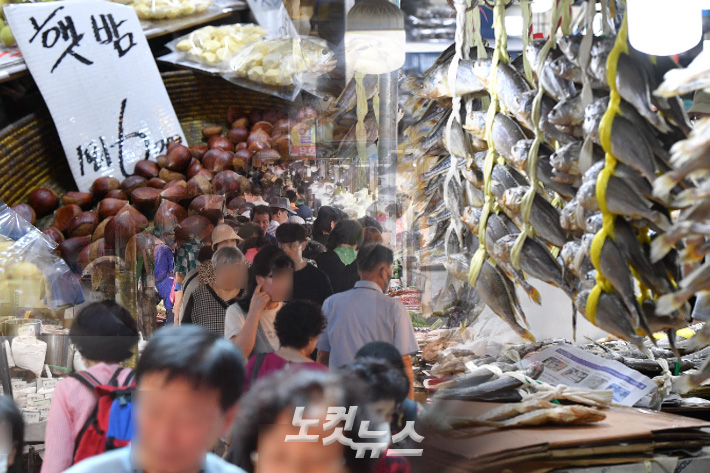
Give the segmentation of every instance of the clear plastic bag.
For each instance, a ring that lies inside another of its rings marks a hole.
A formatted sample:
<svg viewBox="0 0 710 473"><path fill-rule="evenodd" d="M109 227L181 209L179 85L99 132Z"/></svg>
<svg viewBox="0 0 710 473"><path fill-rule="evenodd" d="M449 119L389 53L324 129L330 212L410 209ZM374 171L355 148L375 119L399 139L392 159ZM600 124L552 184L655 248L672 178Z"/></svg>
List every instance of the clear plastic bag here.
<svg viewBox="0 0 710 473"><path fill-rule="evenodd" d="M325 41L310 37L304 38L286 38L257 41L237 54L229 63L229 74L226 78L235 84L258 91L275 95L292 100L298 95L303 85L304 79L317 77L332 71L336 65L336 60L331 49Z"/></svg>
<svg viewBox="0 0 710 473"><path fill-rule="evenodd" d="M52 309L78 304L84 301L84 296L78 277L72 273L65 261L53 252L57 244L26 221L3 203L0 202L0 303L11 304L20 307L48 307Z"/></svg>
<svg viewBox="0 0 710 473"><path fill-rule="evenodd" d="M236 24L220 26L208 26L198 29L167 44L168 48L179 54L179 60L199 64L205 70L209 72L221 72L227 70L229 61L251 43L264 39L268 33L266 29L254 24Z"/></svg>
<svg viewBox="0 0 710 473"><path fill-rule="evenodd" d="M204 12L208 7L214 3L213 0L133 0L129 5L134 7L140 20L157 20L172 19L194 15Z"/></svg>

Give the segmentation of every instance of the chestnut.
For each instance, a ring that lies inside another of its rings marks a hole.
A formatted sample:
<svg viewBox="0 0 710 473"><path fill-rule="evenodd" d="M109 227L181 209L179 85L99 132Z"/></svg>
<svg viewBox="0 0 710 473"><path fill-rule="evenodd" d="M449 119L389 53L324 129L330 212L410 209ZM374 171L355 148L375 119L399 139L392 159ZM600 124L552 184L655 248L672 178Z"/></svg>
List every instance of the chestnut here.
<svg viewBox="0 0 710 473"><path fill-rule="evenodd" d="M249 119L252 123L256 123L263 120L262 119L263 115L261 111L257 110L252 110L249 114Z"/></svg>
<svg viewBox="0 0 710 473"><path fill-rule="evenodd" d="M217 148L208 151L203 158L203 165L205 168L213 173L218 173L229 167L233 158L233 154L229 151Z"/></svg>
<svg viewBox="0 0 710 473"><path fill-rule="evenodd" d="M262 129L258 129L251 132L247 140L248 144L250 144L255 141L261 141L265 143L270 143L271 138L269 133L268 133Z"/></svg>
<svg viewBox="0 0 710 473"><path fill-rule="evenodd" d="M210 241L213 225L209 219L201 215L193 215L182 220L175 230L175 237L178 239L182 239L197 238L203 241Z"/></svg>
<svg viewBox="0 0 710 473"><path fill-rule="evenodd" d="M246 200L244 197L240 196L241 197L236 197L230 200L227 206L227 209L236 211L245 204L246 204Z"/></svg>
<svg viewBox="0 0 710 473"><path fill-rule="evenodd" d="M153 161L147 160L141 160L136 163L134 170L134 174L145 178L150 179L157 176L159 172L159 168L157 163Z"/></svg>
<svg viewBox="0 0 710 473"><path fill-rule="evenodd" d="M213 136L221 134L222 130L222 126L214 126L210 127L207 127L203 128L202 133L205 138L209 138Z"/></svg>
<svg viewBox="0 0 710 473"><path fill-rule="evenodd" d="M99 239L88 245L79 253L77 263L84 270L90 263L99 257L113 255L113 251L104 239Z"/></svg>
<svg viewBox="0 0 710 473"><path fill-rule="evenodd" d="M213 140L210 146L211 149L221 149L229 151L234 151L234 144L228 139L219 135L215 140Z"/></svg>
<svg viewBox="0 0 710 473"><path fill-rule="evenodd" d="M204 169L203 165L198 161L194 161L196 162L191 163L187 169L186 172L186 176L189 180L190 179L196 175L201 169Z"/></svg>
<svg viewBox="0 0 710 473"><path fill-rule="evenodd" d="M126 211L122 211L111 219L107 224L104 231L104 237L106 244L115 249L118 254L122 253L125 249L128 242L132 236L138 233L138 227L135 222L130 213Z"/></svg>
<svg viewBox="0 0 710 473"><path fill-rule="evenodd" d="M66 239L61 243L59 244L58 249L65 261L71 265L77 264L76 263L80 252L91 243L91 236L80 236Z"/></svg>
<svg viewBox="0 0 710 473"><path fill-rule="evenodd" d="M147 215L152 216L155 211L157 210L160 199L161 189L150 187L142 187L134 190L131 195L131 200L136 209Z"/></svg>
<svg viewBox="0 0 710 473"><path fill-rule="evenodd" d="M158 176L165 181L168 182L176 180L185 180L185 175L181 173L171 171L166 168L162 168Z"/></svg>
<svg viewBox="0 0 710 473"><path fill-rule="evenodd" d="M97 210L99 219L103 220L108 217L113 216L126 206L128 205L128 201L110 198L104 198L99 204Z"/></svg>
<svg viewBox="0 0 710 473"><path fill-rule="evenodd" d="M189 149L193 157L199 160L201 160L203 156L208 150L209 148L205 145L194 145L189 147Z"/></svg>
<svg viewBox="0 0 710 473"><path fill-rule="evenodd" d="M200 195L208 194L212 194L212 185L209 179L202 175L197 175L189 180L187 183L187 194L188 198L194 198Z"/></svg>
<svg viewBox="0 0 710 473"><path fill-rule="evenodd" d="M108 217L100 222L92 235L92 242L105 237L104 236L105 228L108 223L113 217Z"/></svg>
<svg viewBox="0 0 710 473"><path fill-rule="evenodd" d="M274 125L271 123L267 121L262 121L255 123L252 127L251 131L253 132L258 130L262 130L264 131L269 135L271 135L274 129Z"/></svg>
<svg viewBox="0 0 710 473"><path fill-rule="evenodd" d="M118 179L111 177L101 177L96 179L92 185L91 191L94 197L94 199L99 200L103 199L109 191L119 189L120 183Z"/></svg>
<svg viewBox="0 0 710 473"><path fill-rule="evenodd" d="M291 125L290 120L286 119L282 119L280 120L279 120L275 123L274 128L276 131L280 131L283 134L287 134L289 133L291 129Z"/></svg>
<svg viewBox="0 0 710 473"><path fill-rule="evenodd" d="M254 153L251 151L247 149L239 149L234 155L234 159L238 158L244 160L245 162L249 162Z"/></svg>
<svg viewBox="0 0 710 473"><path fill-rule="evenodd" d="M225 200L224 196L220 195L200 195L193 199L189 207L190 212L200 214L206 210L204 209L215 209L213 208L221 209L224 204Z"/></svg>
<svg viewBox="0 0 710 473"><path fill-rule="evenodd" d="M261 141L251 141L247 149L251 152L258 152L270 148L270 146L268 143Z"/></svg>
<svg viewBox="0 0 710 473"><path fill-rule="evenodd" d="M33 209L37 217L41 217L50 213L56 209L59 205L59 198L55 191L47 188L38 188L31 192L27 202Z"/></svg>
<svg viewBox="0 0 710 473"><path fill-rule="evenodd" d="M234 157L233 162L232 161L232 166L236 172L241 172L245 173L248 169L248 165L247 161L241 158Z"/></svg>
<svg viewBox="0 0 710 473"><path fill-rule="evenodd" d="M143 187L147 186L147 178L140 176L135 175L127 177L121 184L121 189L126 195L130 195L133 190L139 187Z"/></svg>
<svg viewBox="0 0 710 473"><path fill-rule="evenodd" d="M163 200L155 214L154 221L155 226L158 231L171 231L183 220L188 216L187 211L181 206L169 200Z"/></svg>
<svg viewBox="0 0 710 473"><path fill-rule="evenodd" d="M166 167L167 159L166 155L160 155L156 157L156 161L158 165L161 169Z"/></svg>
<svg viewBox="0 0 710 473"><path fill-rule="evenodd" d="M71 205L64 206L55 211L54 218L53 227L62 232L67 231L74 218L78 215L82 213L81 209L78 205L74 204L69 204Z"/></svg>
<svg viewBox="0 0 710 473"><path fill-rule="evenodd" d="M242 127L248 128L250 124L248 117L241 117L231 123L231 127L233 128Z"/></svg>
<svg viewBox="0 0 710 473"><path fill-rule="evenodd" d="M87 209L91 207L93 200L93 195L90 193L74 191L67 191L62 198L63 205L75 204L80 206L83 209Z"/></svg>
<svg viewBox="0 0 710 473"><path fill-rule="evenodd" d="M277 150L271 149L267 149L259 151L254 154L254 159L258 160L262 165L265 163L270 163L281 159L281 154Z"/></svg>
<svg viewBox="0 0 710 473"><path fill-rule="evenodd" d="M62 243L64 240L64 236L61 231L53 227L49 227L42 232L58 244Z"/></svg>
<svg viewBox="0 0 710 473"><path fill-rule="evenodd" d="M140 230L145 229L149 224L149 222L145 215L144 215L135 208L131 206L126 206L126 208L121 210L119 213L127 212L133 219L139 229Z"/></svg>
<svg viewBox="0 0 710 473"><path fill-rule="evenodd" d="M235 172L230 170L225 170L215 175L212 183L215 194L227 195L238 192L242 183L242 179L246 180L245 176L241 176Z"/></svg>
<svg viewBox="0 0 710 473"><path fill-rule="evenodd" d="M178 203L188 198L188 194L186 186L180 185L174 185L167 187L161 192L160 196L162 200L167 200Z"/></svg>
<svg viewBox="0 0 710 473"><path fill-rule="evenodd" d="M128 198L125 193L121 190L120 189L116 189L111 191L110 191L106 194L106 198L110 198L124 200L128 200Z"/></svg>
<svg viewBox="0 0 710 473"><path fill-rule="evenodd" d="M235 149L238 151L239 150L243 149L247 149L248 147L248 143L245 141L237 144Z"/></svg>
<svg viewBox="0 0 710 473"><path fill-rule="evenodd" d="M34 225L36 218L36 214L33 208L29 204L25 203L21 203L11 207L11 209L21 217L31 224Z"/></svg>
<svg viewBox="0 0 710 473"><path fill-rule="evenodd" d="M186 181L182 180L177 180L175 181L171 181L166 184L164 188L165 189L176 186L181 186L184 188L186 188Z"/></svg>
<svg viewBox="0 0 710 473"><path fill-rule="evenodd" d="M98 216L93 211L85 211L74 217L67 229L69 237L87 236L91 236L98 224Z"/></svg>
<svg viewBox="0 0 710 473"><path fill-rule="evenodd" d="M170 141L166 150L166 154L169 154L175 147L179 145L182 146L181 142L179 141Z"/></svg>
<svg viewBox="0 0 710 473"><path fill-rule="evenodd" d="M244 127L236 127L229 130L226 135L226 138L233 143L237 144L246 141L250 132Z"/></svg>
<svg viewBox="0 0 710 473"><path fill-rule="evenodd" d="M181 172L186 169L192 159L192 154L188 148L178 143L166 156L166 168L171 171Z"/></svg>
<svg viewBox="0 0 710 473"><path fill-rule="evenodd" d="M151 178L148 182L148 187L150 187L158 189L163 189L166 184L166 181L158 177L154 177L156 178Z"/></svg>
<svg viewBox="0 0 710 473"><path fill-rule="evenodd" d="M204 168L202 168L193 177L198 176L202 176L206 178L211 181L213 179L214 175L212 172Z"/></svg>

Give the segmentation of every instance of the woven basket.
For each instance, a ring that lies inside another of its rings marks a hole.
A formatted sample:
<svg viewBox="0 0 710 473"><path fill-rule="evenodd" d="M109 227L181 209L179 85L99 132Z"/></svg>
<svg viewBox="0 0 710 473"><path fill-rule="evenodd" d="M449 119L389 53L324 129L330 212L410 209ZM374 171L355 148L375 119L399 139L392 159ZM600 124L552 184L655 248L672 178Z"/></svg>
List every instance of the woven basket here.
<svg viewBox="0 0 710 473"><path fill-rule="evenodd" d="M0 198L10 206L25 201L30 192L38 187L49 187L60 193L76 189L61 143L48 111L47 110L26 117L0 131ZM284 100L239 87L218 77L206 76L191 71L165 72L162 77L188 144L203 143L202 128L209 126L226 126L226 111L229 106L240 108L244 111L278 109L289 111L298 105Z"/></svg>

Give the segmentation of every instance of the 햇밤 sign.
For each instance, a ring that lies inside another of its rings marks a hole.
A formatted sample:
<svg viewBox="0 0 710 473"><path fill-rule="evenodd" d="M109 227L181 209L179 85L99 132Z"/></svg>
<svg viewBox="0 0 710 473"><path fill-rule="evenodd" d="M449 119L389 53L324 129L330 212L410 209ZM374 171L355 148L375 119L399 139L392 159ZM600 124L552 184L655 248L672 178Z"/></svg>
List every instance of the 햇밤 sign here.
<svg viewBox="0 0 710 473"><path fill-rule="evenodd" d="M186 141L134 9L108 1L60 1L42 3L5 5L4 11L26 63L48 106L59 134L77 186L81 191L88 191L96 177L111 176L122 179L132 174L136 162L145 159L154 159L165 151L170 141Z"/></svg>

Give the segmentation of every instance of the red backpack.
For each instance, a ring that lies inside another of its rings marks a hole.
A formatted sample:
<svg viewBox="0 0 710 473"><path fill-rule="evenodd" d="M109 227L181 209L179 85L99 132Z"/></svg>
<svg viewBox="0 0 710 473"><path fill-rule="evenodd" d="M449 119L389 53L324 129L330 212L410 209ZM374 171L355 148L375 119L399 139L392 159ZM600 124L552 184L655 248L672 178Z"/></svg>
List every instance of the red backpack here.
<svg viewBox="0 0 710 473"><path fill-rule="evenodd" d="M79 381L97 395L97 402L91 414L82 428L75 442L74 457L73 463L75 464L87 458L118 448L124 447L130 443L132 428L132 416L131 399L132 393L135 389L135 374L132 370L121 387L118 383L118 378L123 368L118 368L107 384L102 384L96 378L86 371L74 373L70 376Z"/></svg>

